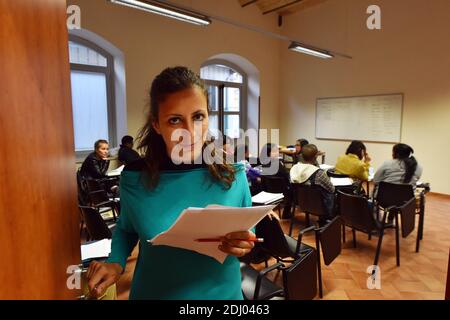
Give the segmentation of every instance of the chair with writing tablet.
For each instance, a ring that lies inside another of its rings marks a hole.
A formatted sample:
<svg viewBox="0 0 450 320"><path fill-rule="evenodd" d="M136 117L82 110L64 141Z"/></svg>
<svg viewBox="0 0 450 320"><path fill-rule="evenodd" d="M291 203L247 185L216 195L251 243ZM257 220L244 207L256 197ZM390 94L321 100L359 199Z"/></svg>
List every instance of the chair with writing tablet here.
<svg viewBox="0 0 450 320"><path fill-rule="evenodd" d="M246 300L266 300L270 299L283 298L287 300L311 300L316 296L317 290L316 265L316 255L315 251L309 251L286 267L281 261L262 270L258 271L248 264L241 263L242 285L241 284L243 295ZM275 283L267 277L268 273L276 270L282 272L282 287Z"/></svg>
<svg viewBox="0 0 450 320"><path fill-rule="evenodd" d="M402 184L390 183L382 181L378 184L377 189L376 196L374 200L378 213L380 208L383 209L388 208L392 206L401 206L407 202L412 198L416 199L413 188L410 184ZM420 241L423 237L424 220L425 210L425 194L429 189L429 185L425 184L423 190L419 196L419 203L416 207L416 212L419 216L418 232L417 236L416 245L416 252L419 252L420 245Z"/></svg>

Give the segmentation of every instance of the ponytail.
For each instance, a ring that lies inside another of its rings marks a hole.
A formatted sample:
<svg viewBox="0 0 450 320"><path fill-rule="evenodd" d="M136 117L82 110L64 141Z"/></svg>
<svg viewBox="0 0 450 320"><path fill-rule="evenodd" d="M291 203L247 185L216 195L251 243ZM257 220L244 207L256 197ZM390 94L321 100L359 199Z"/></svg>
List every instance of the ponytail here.
<svg viewBox="0 0 450 320"><path fill-rule="evenodd" d="M400 143L401 144L396 144L393 148L393 152L394 158L403 161L403 162L405 166L405 173L403 181L403 183L410 183L413 176L417 168L418 163L414 156L413 157L414 150L408 145Z"/></svg>

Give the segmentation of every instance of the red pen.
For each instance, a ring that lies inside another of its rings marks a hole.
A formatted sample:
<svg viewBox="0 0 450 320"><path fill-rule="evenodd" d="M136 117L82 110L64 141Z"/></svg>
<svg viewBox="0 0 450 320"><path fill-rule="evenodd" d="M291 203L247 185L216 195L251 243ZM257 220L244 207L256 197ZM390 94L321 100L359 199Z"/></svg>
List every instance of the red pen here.
<svg viewBox="0 0 450 320"><path fill-rule="evenodd" d="M200 242L221 242L225 239L223 238L202 238L200 239L195 239L195 241ZM264 239L262 238L250 238L248 239L228 239L231 240L250 241L253 242L264 242Z"/></svg>

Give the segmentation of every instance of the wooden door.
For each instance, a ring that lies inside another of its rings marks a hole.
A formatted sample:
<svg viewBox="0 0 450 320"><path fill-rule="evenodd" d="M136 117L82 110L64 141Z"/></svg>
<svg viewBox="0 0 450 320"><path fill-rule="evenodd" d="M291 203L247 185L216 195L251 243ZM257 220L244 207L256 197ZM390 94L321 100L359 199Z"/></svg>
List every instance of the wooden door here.
<svg viewBox="0 0 450 320"><path fill-rule="evenodd" d="M66 286L68 266L78 264L80 260L79 219L76 201L75 159L74 150L68 52L68 34L66 26L66 0L0 0L0 256L0 299L72 299L79 295L78 290L69 290Z"/></svg>

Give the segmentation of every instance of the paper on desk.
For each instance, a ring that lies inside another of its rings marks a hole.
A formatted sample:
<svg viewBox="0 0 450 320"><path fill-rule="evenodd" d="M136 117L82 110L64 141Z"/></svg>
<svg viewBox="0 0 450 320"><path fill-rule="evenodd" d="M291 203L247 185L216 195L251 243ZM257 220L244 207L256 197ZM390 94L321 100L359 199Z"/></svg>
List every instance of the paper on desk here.
<svg viewBox="0 0 450 320"><path fill-rule="evenodd" d="M102 239L104 240L97 241L92 243L81 245L81 259L84 260L94 258L108 257L111 251L111 239Z"/></svg>
<svg viewBox="0 0 450 320"><path fill-rule="evenodd" d="M284 197L283 193L271 193L263 191L252 197L252 202L255 203L262 204L266 204L279 200L283 199Z"/></svg>
<svg viewBox="0 0 450 320"><path fill-rule="evenodd" d="M227 207L214 205L203 208L189 208L184 210L172 226L166 231L161 233L152 239L147 241L154 245L164 245L181 248L198 252L198 253L210 256L222 264L228 255L218 249L219 242L197 242L196 239L207 238L219 238L231 232L248 230L252 228L270 212L275 206L264 206L243 208L237 207Z"/></svg>
<svg viewBox="0 0 450 320"><path fill-rule="evenodd" d="M121 165L121 166L117 168L106 173L107 176L119 176L123 170L125 166L123 165Z"/></svg>
<svg viewBox="0 0 450 320"><path fill-rule="evenodd" d="M350 178L337 178L331 177L330 179L332 184L335 186L349 186L353 184L353 180Z"/></svg>
<svg viewBox="0 0 450 320"><path fill-rule="evenodd" d="M336 168L332 165L325 164L321 164L319 165L320 169L321 169L325 171L331 169Z"/></svg>

